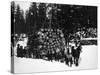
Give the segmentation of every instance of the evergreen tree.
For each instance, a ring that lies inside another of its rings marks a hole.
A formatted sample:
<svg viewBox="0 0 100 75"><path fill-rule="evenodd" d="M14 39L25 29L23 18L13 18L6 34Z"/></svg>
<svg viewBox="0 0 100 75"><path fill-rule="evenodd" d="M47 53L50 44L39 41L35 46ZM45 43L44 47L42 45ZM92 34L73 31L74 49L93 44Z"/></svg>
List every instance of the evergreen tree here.
<svg viewBox="0 0 100 75"><path fill-rule="evenodd" d="M27 32L33 32L31 31L35 32L36 28L37 24L36 26L37 20L37 10L36 3L32 3L29 9L29 11L27 11L26 16L26 22Z"/></svg>
<svg viewBox="0 0 100 75"><path fill-rule="evenodd" d="M25 26L25 22L23 14L23 11L21 10L19 5L18 4L16 8L15 19L15 24L14 22L15 25L14 30L15 28L15 33L20 33L18 34L22 33L25 33L25 29L26 31Z"/></svg>

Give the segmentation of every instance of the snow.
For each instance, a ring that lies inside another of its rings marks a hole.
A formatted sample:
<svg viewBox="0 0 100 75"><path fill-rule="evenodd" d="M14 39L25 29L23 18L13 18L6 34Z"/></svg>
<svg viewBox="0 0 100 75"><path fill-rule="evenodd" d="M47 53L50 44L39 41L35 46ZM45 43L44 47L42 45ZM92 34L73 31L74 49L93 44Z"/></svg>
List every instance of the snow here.
<svg viewBox="0 0 100 75"><path fill-rule="evenodd" d="M52 62L40 59L36 59L26 58L20 58L14 57L15 61L14 59L15 64L14 62L15 73L28 73L39 72L58 71L73 70L88 69L93 69L97 68L97 57L98 53L97 50L97 46L93 45L88 45L90 46L82 46L81 60L78 67L77 67L73 65L72 67L69 67L64 63L59 62L55 61Z"/></svg>

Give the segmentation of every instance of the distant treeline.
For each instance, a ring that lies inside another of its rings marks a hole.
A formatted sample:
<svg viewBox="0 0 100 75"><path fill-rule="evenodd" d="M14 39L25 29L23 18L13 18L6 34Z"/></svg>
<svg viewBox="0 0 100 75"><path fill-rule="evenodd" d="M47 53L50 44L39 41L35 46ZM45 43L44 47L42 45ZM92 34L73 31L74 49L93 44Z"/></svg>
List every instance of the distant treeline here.
<svg viewBox="0 0 100 75"><path fill-rule="evenodd" d="M16 4L16 2L12 2L11 5L11 25L13 30L14 28L14 33L27 33L34 32L40 29L41 28L48 28L50 26L53 28L57 28L63 30L63 32L71 33L75 32L78 28L82 29L84 26L86 29L91 27L96 28L97 28L97 7L95 6L87 6L71 5L58 4L42 3L38 3L32 2L29 8L30 9L25 12L21 9L20 5Z"/></svg>

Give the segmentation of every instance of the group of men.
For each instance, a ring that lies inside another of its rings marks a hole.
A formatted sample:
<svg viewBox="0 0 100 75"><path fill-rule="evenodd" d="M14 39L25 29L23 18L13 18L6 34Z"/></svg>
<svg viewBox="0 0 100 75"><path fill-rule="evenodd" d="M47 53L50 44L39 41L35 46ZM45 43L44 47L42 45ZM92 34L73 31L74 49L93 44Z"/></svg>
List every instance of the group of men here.
<svg viewBox="0 0 100 75"><path fill-rule="evenodd" d="M77 46L76 48L73 46L67 48L66 52L62 51L62 50L58 52L54 51L56 52L48 51L45 57L49 58L47 60L51 61L55 60L56 61L60 61L58 62L64 63L69 66L72 67L73 63L76 67L77 66L79 65L80 58L80 54L82 51L82 49L81 45Z"/></svg>
<svg viewBox="0 0 100 75"><path fill-rule="evenodd" d="M79 65L80 53L82 52L82 48L81 45L77 46L76 49L73 45L72 47L67 49L67 53L65 57L65 63L69 66L71 67L73 63L74 64L76 65L74 66L78 66Z"/></svg>
<svg viewBox="0 0 100 75"><path fill-rule="evenodd" d="M46 54L39 53L39 52L34 54L35 58L40 59L44 59L45 61L45 59L52 62L53 60L64 63L69 66L72 67L73 63L76 67L77 66L79 65L80 54L82 50L82 49L81 45L77 46L76 48L73 46L68 47L66 51L62 50L58 51L60 52L55 51L51 51L43 52ZM29 52L26 52L29 50L23 49L23 47L18 44L17 49L17 57L27 57L31 56L31 57L29 58L33 58L31 55L32 53L29 55ZM38 53L38 58L37 56Z"/></svg>
<svg viewBox="0 0 100 75"><path fill-rule="evenodd" d="M28 48L28 45L27 47L25 43L25 48L23 42L19 42L19 44L17 46L17 57L24 57L28 58L26 57L31 58L42 59L47 60L52 62L53 60L64 63L69 66L71 67L74 63L75 66L78 66L79 64L80 56L80 52L81 54L82 48L80 42L79 40L79 42L75 41L73 42L74 46L71 44L70 43L72 42L68 42L67 41L68 45L66 43L65 45L63 41L66 41L64 40L56 40L56 41L51 43L51 41L55 39L59 39L55 37L49 42L49 41L45 41L49 39L42 40L43 42L42 44L44 45L40 45L38 49L37 47L35 50L34 45L33 43L36 43L35 44L35 46L37 41L35 42L31 43L31 47ZM48 43L50 43L50 45L47 46L47 42ZM52 44L54 43L55 43L55 44L51 46L51 44ZM52 38L54 36L52 33ZM46 46L44 43L46 42ZM59 33L60 35L60 32L56 32ZM43 39L42 37L40 40ZM57 43L54 42L59 42ZM53 33L55 32L51 32ZM57 34L56 35L57 37Z"/></svg>

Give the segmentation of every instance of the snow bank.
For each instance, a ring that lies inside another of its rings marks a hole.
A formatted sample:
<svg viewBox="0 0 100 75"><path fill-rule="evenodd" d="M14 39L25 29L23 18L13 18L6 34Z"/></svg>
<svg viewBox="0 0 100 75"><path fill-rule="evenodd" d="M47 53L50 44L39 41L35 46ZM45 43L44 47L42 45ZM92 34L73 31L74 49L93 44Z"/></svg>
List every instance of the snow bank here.
<svg viewBox="0 0 100 75"><path fill-rule="evenodd" d="M71 70L87 69L91 69L89 68L93 69L97 67L97 46L93 45L89 46L82 46L81 60L78 67L75 67L74 65L71 67L69 67L64 63L54 61L52 62L40 59L36 59L26 58L21 58L13 57L15 58L14 63L15 61L15 73L28 73L37 72L41 72L56 71Z"/></svg>

